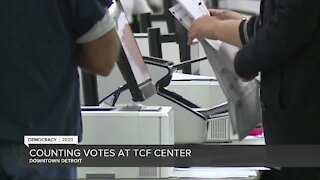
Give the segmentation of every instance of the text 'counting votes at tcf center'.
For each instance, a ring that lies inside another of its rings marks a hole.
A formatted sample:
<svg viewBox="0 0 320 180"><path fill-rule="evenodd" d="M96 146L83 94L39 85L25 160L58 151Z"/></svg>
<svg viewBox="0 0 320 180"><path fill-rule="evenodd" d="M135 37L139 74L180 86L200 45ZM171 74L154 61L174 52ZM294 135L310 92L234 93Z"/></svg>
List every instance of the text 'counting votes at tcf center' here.
<svg viewBox="0 0 320 180"><path fill-rule="evenodd" d="M159 158L164 157L191 157L192 153L192 150L187 148L154 148L156 149L148 148L94 148L90 148L82 149L78 148L72 149L65 148L49 149L43 149L39 148L35 149L31 148L29 151L29 157L31 158L66 157L77 157L75 158L84 157L89 157L93 158L98 157L142 157L140 158L147 157L155 157Z"/></svg>
<svg viewBox="0 0 320 180"><path fill-rule="evenodd" d="M81 164L87 162L88 158L91 159L112 158L110 159L119 158L134 158L176 158L174 157L184 158L191 157L192 153L192 150L187 148L167 148L169 149L163 148L153 148L155 149L149 148L118 148L112 149L114 148L88 148L84 149L78 148L71 149L65 148L52 149L30 148L28 152L28 160L27 164Z"/></svg>

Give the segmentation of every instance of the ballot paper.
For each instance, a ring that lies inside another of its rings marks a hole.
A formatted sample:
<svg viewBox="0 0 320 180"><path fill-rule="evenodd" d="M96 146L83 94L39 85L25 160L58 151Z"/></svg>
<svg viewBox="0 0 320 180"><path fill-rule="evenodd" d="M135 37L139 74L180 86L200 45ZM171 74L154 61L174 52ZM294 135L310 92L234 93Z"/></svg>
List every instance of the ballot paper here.
<svg viewBox="0 0 320 180"><path fill-rule="evenodd" d="M210 15L208 10L205 4L202 0L177 0L178 3L186 10L189 15L195 19L196 19L204 15Z"/></svg>
<svg viewBox="0 0 320 180"><path fill-rule="evenodd" d="M193 21L198 18L205 15L210 15L210 14L205 4L202 0L177 0L178 3L174 6L170 8L169 9L169 10L174 17L188 30L190 27ZM222 43L221 41L215 40L205 39L211 46L217 50L219 49Z"/></svg>
<svg viewBox="0 0 320 180"><path fill-rule="evenodd" d="M221 47L218 51L205 41L200 41L203 47L209 61L213 69L223 91L227 99L229 108L229 114L232 126L236 134L238 134L240 140L244 139L248 135L251 130L261 123L262 119L262 112L260 98L259 94L260 85L256 79L248 82L244 82L235 72L234 65L230 58L232 58L228 53L226 49L226 44L223 43Z"/></svg>
<svg viewBox="0 0 320 180"><path fill-rule="evenodd" d="M199 39L199 41L203 47L211 66L228 101L228 105L229 115L234 132L234 133L238 134L240 140L244 139L248 135L251 130L261 123L262 115L259 93L260 86L257 80L253 80L249 82L245 82L236 74L232 60L233 56L228 53L227 46L225 43L203 39ZM178 4L177 4L168 10L188 29L194 20L204 15L208 15L208 10L201 0L177 0Z"/></svg>

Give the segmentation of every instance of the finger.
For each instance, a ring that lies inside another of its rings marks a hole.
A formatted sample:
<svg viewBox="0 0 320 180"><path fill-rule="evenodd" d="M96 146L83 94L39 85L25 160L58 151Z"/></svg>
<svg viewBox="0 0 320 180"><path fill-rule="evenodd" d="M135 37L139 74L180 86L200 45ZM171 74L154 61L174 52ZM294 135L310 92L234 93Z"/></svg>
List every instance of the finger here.
<svg viewBox="0 0 320 180"><path fill-rule="evenodd" d="M193 41L194 38L192 37L188 37L188 43L187 41L188 45L191 45Z"/></svg>
<svg viewBox="0 0 320 180"><path fill-rule="evenodd" d="M200 17L198 19L194 20L189 29L188 36L188 44L192 44L193 39L198 38L198 37L200 33L200 28L203 24L203 22L204 16Z"/></svg>
<svg viewBox="0 0 320 180"><path fill-rule="evenodd" d="M198 30L196 24L194 24L190 27L187 37L188 35L188 43L189 45L192 44L193 41L196 37L197 39L198 34Z"/></svg>
<svg viewBox="0 0 320 180"><path fill-rule="evenodd" d="M198 23L198 19L197 19L193 21L189 29L189 33L191 33L195 31L195 27L196 28Z"/></svg>
<svg viewBox="0 0 320 180"><path fill-rule="evenodd" d="M219 14L221 10L213 9L209 9L209 12L211 16L215 16Z"/></svg>
<svg viewBox="0 0 320 180"><path fill-rule="evenodd" d="M188 43L187 41L188 45L191 45L193 41L193 39L189 38L188 39Z"/></svg>
<svg viewBox="0 0 320 180"><path fill-rule="evenodd" d="M190 32L189 34L188 32L188 44L191 45L193 41L193 40L195 37L195 33L194 32Z"/></svg>

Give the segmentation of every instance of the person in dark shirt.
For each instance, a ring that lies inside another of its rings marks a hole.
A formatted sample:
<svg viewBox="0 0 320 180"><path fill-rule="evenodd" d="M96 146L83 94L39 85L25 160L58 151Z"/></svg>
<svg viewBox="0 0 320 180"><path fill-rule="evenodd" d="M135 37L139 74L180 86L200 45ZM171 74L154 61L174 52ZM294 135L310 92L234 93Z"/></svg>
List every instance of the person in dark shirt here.
<svg viewBox="0 0 320 180"><path fill-rule="evenodd" d="M320 122L318 118L320 115L320 86L316 85L319 81L320 57L320 1L316 0L307 1L299 0L261 0L260 16L246 17L231 11L215 10L211 10L211 16L204 16L194 21L189 30L188 38L190 43L195 38L204 38L217 39L236 46L240 48L234 59L234 64L235 70L239 76L246 80L251 80L261 73L261 97L263 112L263 124L265 135L265 140L267 145L320 144ZM267 175L263 175L261 179L320 179L320 172L319 168L289 168L283 167L279 170L273 170Z"/></svg>
<svg viewBox="0 0 320 180"><path fill-rule="evenodd" d="M117 34L114 28L114 23L107 10L95 0L53 0L49 1L37 0L20 1L16 0L5 0L0 2L0 82L1 86L0 91L0 179L76 179L76 173L75 168L50 168L46 167L36 168L30 168L22 167L18 162L19 146L23 144L24 135L77 135L81 139L82 134L79 91L78 67L100 75L107 76L111 71L118 57L119 41Z"/></svg>

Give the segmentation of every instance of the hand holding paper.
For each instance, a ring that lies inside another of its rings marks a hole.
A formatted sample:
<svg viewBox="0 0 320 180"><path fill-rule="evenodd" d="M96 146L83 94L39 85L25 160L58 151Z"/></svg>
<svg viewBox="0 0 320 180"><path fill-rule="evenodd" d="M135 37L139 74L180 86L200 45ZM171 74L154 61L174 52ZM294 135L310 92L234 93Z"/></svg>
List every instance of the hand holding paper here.
<svg viewBox="0 0 320 180"><path fill-rule="evenodd" d="M192 40L196 38L203 38L216 40L217 38L214 29L217 28L218 22L219 21L217 18L210 16L203 16L195 20L194 21L189 29L188 38L188 43L191 44Z"/></svg>
<svg viewBox="0 0 320 180"><path fill-rule="evenodd" d="M240 77L236 74L232 60L231 62L232 57L228 53L226 45L220 41L204 39L206 38L215 39L218 37L225 42L237 42L235 44L241 44L238 30L241 20L230 20L224 21L214 16L210 16L209 11L201 0L177 0L178 4L168 10L189 30L189 44L193 38L198 38L202 46L213 69L221 87L228 100L228 111L234 132L239 135L239 139L243 139L247 134L261 122L261 110L259 94L259 83L254 80L247 82L243 82Z"/></svg>
<svg viewBox="0 0 320 180"><path fill-rule="evenodd" d="M214 16L220 20L242 20L245 16L242 15L236 12L228 10L212 9L210 9L209 12L211 16Z"/></svg>
<svg viewBox="0 0 320 180"><path fill-rule="evenodd" d="M177 4L169 9L169 10L176 19L179 20L184 27L189 30L194 21L195 20L200 19L204 16L210 17L210 15L209 11L202 0L177 0L179 4ZM221 45L221 41L220 41L205 39L211 46L218 50L219 49ZM191 43L192 39L197 38L205 38L216 39L212 36L206 36L198 37L200 36L194 36L193 38L189 40L189 44ZM206 32L209 32L209 28L208 26ZM197 35L197 33L193 34ZM210 27L213 28L215 27Z"/></svg>

